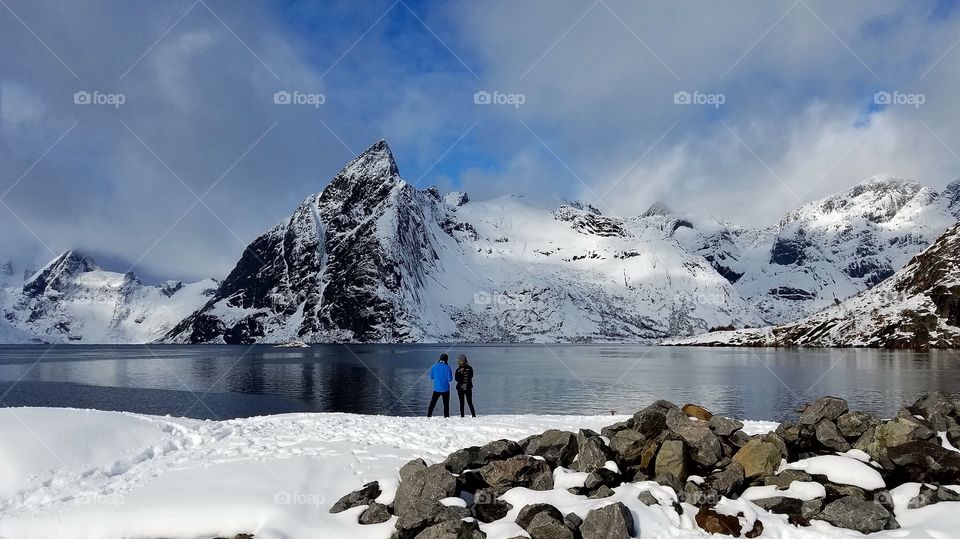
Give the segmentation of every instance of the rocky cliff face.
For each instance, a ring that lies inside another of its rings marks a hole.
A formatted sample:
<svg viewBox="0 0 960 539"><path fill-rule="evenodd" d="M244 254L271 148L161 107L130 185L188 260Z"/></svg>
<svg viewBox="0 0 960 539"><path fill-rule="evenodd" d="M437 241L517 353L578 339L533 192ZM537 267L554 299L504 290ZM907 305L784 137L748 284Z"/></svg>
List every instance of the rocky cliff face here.
<svg viewBox="0 0 960 539"><path fill-rule="evenodd" d="M380 141L347 165L322 192L308 197L288 219L253 242L209 303L179 324L164 338L171 342L275 342L297 338L309 341L402 342L425 341L611 341L656 339L664 336L691 334L720 323L755 323L759 320L729 285L700 257L687 254L669 235L644 223L603 216L594 208L574 202L549 213L531 208L514 197L476 203L459 193L443 196L435 189L418 190L401 179L387 143Z"/></svg>
<svg viewBox="0 0 960 539"><path fill-rule="evenodd" d="M871 289L796 322L759 329L715 332L673 343L692 345L778 346L808 346L839 347L850 346L921 349L934 348L951 348L960 346L960 224L955 224L926 250L911 259L907 265L888 279Z"/></svg>

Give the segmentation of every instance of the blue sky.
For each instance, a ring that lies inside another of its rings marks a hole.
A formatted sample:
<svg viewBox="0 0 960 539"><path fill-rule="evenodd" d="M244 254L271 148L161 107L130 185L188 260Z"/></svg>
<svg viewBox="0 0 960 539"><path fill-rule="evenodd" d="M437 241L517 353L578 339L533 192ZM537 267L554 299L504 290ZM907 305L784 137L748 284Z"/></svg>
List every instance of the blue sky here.
<svg viewBox="0 0 960 539"><path fill-rule="evenodd" d="M91 252L113 270L132 269L149 280L225 275L248 241L285 217L306 195L319 190L355 154L382 137L390 141L404 177L417 185L466 190L474 199L519 194L547 209L563 198L580 198L611 214L636 215L658 200L681 212L755 226L774 225L787 210L878 174L913 178L935 189L960 176L960 125L953 110L960 86L960 16L953 1L844 3L821 1L710 3L682 0L668 3L619 0L417 1L294 1L272 2L101 0L93 7L64 0L8 1L0 16L0 257L28 266L68 247ZM276 91L325 96L321 106L277 106L272 97ZM121 106L74 104L75 91L125 96ZM518 104L474 104L475 92L486 92ZM898 103L877 104L875 93L886 92ZM693 103L675 103L673 96L687 92Z"/></svg>

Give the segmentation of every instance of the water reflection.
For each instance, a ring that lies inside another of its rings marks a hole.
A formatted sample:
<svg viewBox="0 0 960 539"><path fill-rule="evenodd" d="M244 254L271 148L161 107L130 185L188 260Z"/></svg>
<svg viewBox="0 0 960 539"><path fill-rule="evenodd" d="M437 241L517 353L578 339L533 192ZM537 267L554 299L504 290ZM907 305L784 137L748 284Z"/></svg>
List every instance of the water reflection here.
<svg viewBox="0 0 960 539"><path fill-rule="evenodd" d="M424 414L431 388L426 372L440 353L467 353L476 370L475 400L479 413L631 413L658 398L700 403L719 413L757 419L784 419L803 402L825 393L845 397L856 407L890 415L901 405L927 389L960 392L960 360L955 352L920 353L870 350L792 350L668 348L627 345L476 345L451 347L444 345L324 345L302 350L282 350L261 346L118 346L0 347L0 401L7 406L27 405L74 406L200 417L220 418L303 410L408 415Z"/></svg>

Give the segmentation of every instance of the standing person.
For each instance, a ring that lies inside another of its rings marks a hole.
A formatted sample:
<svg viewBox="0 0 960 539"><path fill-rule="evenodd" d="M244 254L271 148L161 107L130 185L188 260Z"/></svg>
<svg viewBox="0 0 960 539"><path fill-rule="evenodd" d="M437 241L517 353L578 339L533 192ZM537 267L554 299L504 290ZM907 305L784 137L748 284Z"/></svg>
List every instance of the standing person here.
<svg viewBox="0 0 960 539"><path fill-rule="evenodd" d="M458 368L455 374L456 385L459 401L461 418L465 416L464 411L464 402L465 398L470 409L472 417L477 417L472 399L473 380L473 370L464 354L458 355Z"/></svg>
<svg viewBox="0 0 960 539"><path fill-rule="evenodd" d="M438 361L430 370L430 377L433 382L433 389L434 389L428 410L427 417L431 417L439 397L443 399L444 417L448 418L449 414L450 382L454 379L452 370L448 364L448 355L444 353L440 357Z"/></svg>

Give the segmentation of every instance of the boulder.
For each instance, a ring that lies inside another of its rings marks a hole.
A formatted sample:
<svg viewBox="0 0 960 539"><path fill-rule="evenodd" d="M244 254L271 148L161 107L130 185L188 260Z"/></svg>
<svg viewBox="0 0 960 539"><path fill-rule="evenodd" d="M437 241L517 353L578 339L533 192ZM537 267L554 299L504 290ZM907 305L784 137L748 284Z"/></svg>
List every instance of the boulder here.
<svg viewBox="0 0 960 539"><path fill-rule="evenodd" d="M881 464L885 468L890 469L892 465L887 456L888 450L893 447L906 444L910 442L929 440L936 437L936 432L926 421L910 416L901 415L866 432L854 446L864 451L873 459Z"/></svg>
<svg viewBox="0 0 960 539"><path fill-rule="evenodd" d="M610 439L609 447L613 455L614 459L621 467L625 467L636 464L640 464L643 459L643 451L648 442L646 438L638 432L630 429L626 429L615 433Z"/></svg>
<svg viewBox="0 0 960 539"><path fill-rule="evenodd" d="M960 428L952 428L946 431L946 437L949 443L955 448L960 449Z"/></svg>
<svg viewBox="0 0 960 539"><path fill-rule="evenodd" d="M530 523L525 529L532 539L575 539L574 532L561 520L555 519L553 514L546 512L540 512L534 516Z"/></svg>
<svg viewBox="0 0 960 539"><path fill-rule="evenodd" d="M845 497L829 503L815 519L826 521L835 526L858 531L865 534L877 532L886 529L892 529L899 526L888 510L876 503L859 499L855 497Z"/></svg>
<svg viewBox="0 0 960 539"><path fill-rule="evenodd" d="M690 458L702 467L713 467L723 456L723 450L718 436L711 430L706 422L691 419L678 410L673 409L668 411L666 415L667 426L670 431L682 438L688 447Z"/></svg>
<svg viewBox="0 0 960 539"><path fill-rule="evenodd" d="M741 486L745 478L744 468L739 462L732 462L724 468L711 474L706 477L706 484L718 493L724 496L731 497L734 493L738 493Z"/></svg>
<svg viewBox="0 0 960 539"><path fill-rule="evenodd" d="M826 497L828 501L832 501L846 497L852 497L863 500L868 500L869 496L865 490L859 487L853 485L833 483L828 481L822 476L818 476L826 491Z"/></svg>
<svg viewBox="0 0 960 539"><path fill-rule="evenodd" d="M455 520L453 521L445 521L427 528L416 535L413 539L486 539L486 534L481 531L476 521Z"/></svg>
<svg viewBox="0 0 960 539"><path fill-rule="evenodd" d="M470 511L464 507L446 506L436 501L422 500L415 500L412 505L406 508L404 514L400 515L395 525L399 537L414 537L418 533L428 527L447 521L458 521L471 516Z"/></svg>
<svg viewBox="0 0 960 539"><path fill-rule="evenodd" d="M763 480L763 485L773 485L782 490L788 488L792 482L797 481L808 482L813 481L812 476L802 470L786 469L776 475L766 476Z"/></svg>
<svg viewBox="0 0 960 539"><path fill-rule="evenodd" d="M960 500L960 495L954 491L940 486L935 486L921 485L919 494L910 500L908 504L908 509L918 509L936 503L948 501L955 502Z"/></svg>
<svg viewBox="0 0 960 539"><path fill-rule="evenodd" d="M886 456L895 468L895 473L903 481L938 483L943 484L956 485L960 484L960 453L943 448L936 440L923 440L909 442L892 447L886 449Z"/></svg>
<svg viewBox="0 0 960 539"><path fill-rule="evenodd" d="M635 535L639 535L639 530L635 530L633 518L629 509L622 502L617 502L590 511L583 520L580 530L582 539L628 539Z"/></svg>
<svg viewBox="0 0 960 539"><path fill-rule="evenodd" d="M503 460L490 462L480 469L480 475L485 482L498 493L503 493L511 488L520 486L536 490L549 490L553 488L553 475L549 465L545 461L537 459L527 455L519 455Z"/></svg>
<svg viewBox="0 0 960 539"><path fill-rule="evenodd" d="M840 432L836 424L832 421L825 419L816 424L815 433L817 440L824 446L835 451L841 452L845 452L851 449L851 446Z"/></svg>
<svg viewBox="0 0 960 539"><path fill-rule="evenodd" d="M682 411L686 416L695 418L705 422L710 420L714 415L704 407L694 404L687 403L682 407Z"/></svg>
<svg viewBox="0 0 960 539"><path fill-rule="evenodd" d="M365 511L359 516L359 523L363 525L379 524L388 521L392 516L388 507L388 506L373 501Z"/></svg>
<svg viewBox="0 0 960 539"><path fill-rule="evenodd" d="M864 434L870 427L874 427L880 424L880 420L871 414L860 411L850 411L837 417L836 425L841 434L848 438L858 438Z"/></svg>
<svg viewBox="0 0 960 539"><path fill-rule="evenodd" d="M720 416L712 416L708 421L708 426L713 432L719 436L729 436L743 428L743 423L736 420Z"/></svg>
<svg viewBox="0 0 960 539"><path fill-rule="evenodd" d="M570 530L577 531L582 524L583 520L575 513L568 513L564 518L564 523Z"/></svg>
<svg viewBox="0 0 960 539"><path fill-rule="evenodd" d="M474 496L474 504L470 508L473 516L480 522L487 523L504 518L513 506L507 502L497 498L496 492L491 488L477 490Z"/></svg>
<svg viewBox="0 0 960 539"><path fill-rule="evenodd" d="M636 413L633 417L633 428L639 432L647 438L656 438L667 428L666 417L668 411L673 410L680 411L675 405L669 401L659 400L642 410Z"/></svg>
<svg viewBox="0 0 960 539"><path fill-rule="evenodd" d="M617 433L627 430L631 430L633 424L631 419L626 421L620 422L602 428L600 434L608 438L608 439L612 439Z"/></svg>
<svg viewBox="0 0 960 539"><path fill-rule="evenodd" d="M659 500L649 491L643 491L638 495L638 499L647 506L659 505Z"/></svg>
<svg viewBox="0 0 960 539"><path fill-rule="evenodd" d="M848 405L846 400L835 397L826 396L819 398L812 404L806 407L800 416L800 423L804 425L814 425L824 419L834 421L840 416L848 411Z"/></svg>
<svg viewBox="0 0 960 539"><path fill-rule="evenodd" d="M597 499L609 497L615 494L611 488L606 485L601 485L588 494L588 498Z"/></svg>
<svg viewBox="0 0 960 539"><path fill-rule="evenodd" d="M614 487L618 486L622 483L622 479L619 473L618 473L606 468L600 468L588 475L584 482L584 487L591 490L597 488L601 485L605 485L609 487Z"/></svg>
<svg viewBox="0 0 960 539"><path fill-rule="evenodd" d="M951 416L956 414L957 411L955 402L946 394L942 392L929 392L921 396L909 409L910 413L921 415L930 422L935 429L939 431L946 431L957 426L956 420Z"/></svg>
<svg viewBox="0 0 960 539"><path fill-rule="evenodd" d="M576 459L571 466L575 470L583 472L592 472L603 467L607 461L612 459L612 454L610 450L604 442L599 436L583 436L578 446L578 454Z"/></svg>
<svg viewBox="0 0 960 539"><path fill-rule="evenodd" d="M524 506L519 512L515 520L516 524L520 526L522 529L527 530L536 515L542 513L546 513L551 519L562 522L564 517L560 511L551 505L544 503L537 503Z"/></svg>
<svg viewBox="0 0 960 539"><path fill-rule="evenodd" d="M577 442L576 437L572 432L550 429L539 435L534 436L529 439L523 449L526 454L543 457L550 463L551 467L560 466L568 467L573 460L577 453Z"/></svg>
<svg viewBox="0 0 960 539"><path fill-rule="evenodd" d="M802 501L795 498L777 496L774 497L750 500L752 503L770 512L787 515L799 515L801 511Z"/></svg>
<svg viewBox="0 0 960 539"><path fill-rule="evenodd" d="M402 478L397 490L394 503L395 507L395 513L399 518L409 514L412 518L421 516L424 509L424 504L419 502L436 502L444 498L455 496L457 492L457 481L440 463L408 473L406 479Z"/></svg>
<svg viewBox="0 0 960 539"><path fill-rule="evenodd" d="M465 470L479 467L486 463L480 463L480 446L472 446L457 450L447 456L443 463L444 467L453 474L462 474Z"/></svg>
<svg viewBox="0 0 960 539"><path fill-rule="evenodd" d="M743 467L745 479L750 480L771 475L779 468L782 456L780 448L773 443L756 438L752 440L739 450L733 457L733 461L738 463Z"/></svg>
<svg viewBox="0 0 960 539"><path fill-rule="evenodd" d="M671 473L663 473L654 477L654 481L660 485L672 488L678 495L683 491L684 486L684 482Z"/></svg>
<svg viewBox="0 0 960 539"><path fill-rule="evenodd" d="M669 440L662 443L656 456L655 465L655 475L669 474L681 480L685 480L688 474L688 469L686 447L683 441L676 440Z"/></svg>
<svg viewBox="0 0 960 539"><path fill-rule="evenodd" d="M351 508L360 506L373 504L374 499L380 496L381 490L377 481L373 481L365 484L360 488L340 498L329 510L330 513L338 513Z"/></svg>
<svg viewBox="0 0 960 539"><path fill-rule="evenodd" d="M427 465L423 459L418 458L410 461L400 468L399 473L401 481L407 480L411 476L417 472L422 471L427 469Z"/></svg>

